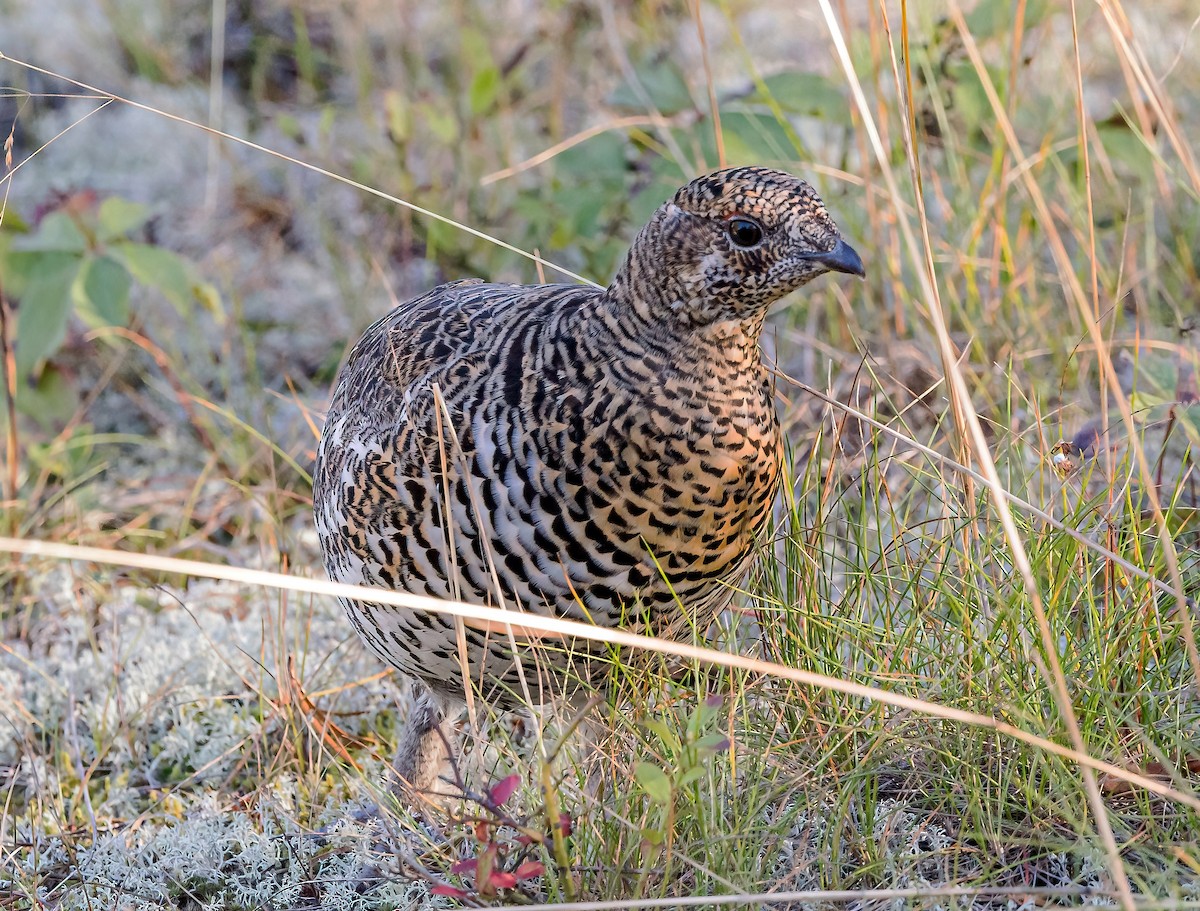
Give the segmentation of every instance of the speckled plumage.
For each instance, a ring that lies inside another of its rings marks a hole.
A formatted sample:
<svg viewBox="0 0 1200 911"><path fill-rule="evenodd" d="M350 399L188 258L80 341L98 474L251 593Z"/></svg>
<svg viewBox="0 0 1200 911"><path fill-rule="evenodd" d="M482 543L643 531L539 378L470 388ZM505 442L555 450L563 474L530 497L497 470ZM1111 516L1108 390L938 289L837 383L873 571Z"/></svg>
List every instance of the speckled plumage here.
<svg viewBox="0 0 1200 911"><path fill-rule="evenodd" d="M780 472L780 435L770 375L761 362L758 339L769 304L827 270L863 273L857 255L845 245L819 198L806 183L781 171L747 168L719 171L689 183L659 209L638 236L611 286L603 291L576 285L519 286L463 281L447 284L398 307L367 330L342 371L318 452L314 494L317 524L329 574L337 580L495 605L497 582L509 606L613 625L637 598L651 615L669 620L678 614L677 600L708 617L727 603L768 516ZM462 693L461 665L453 620L363 602L345 604L358 631L379 656L443 694ZM515 684L507 639L466 627L467 648L475 680ZM761 228L761 242L738 245L754 236L746 221Z"/></svg>

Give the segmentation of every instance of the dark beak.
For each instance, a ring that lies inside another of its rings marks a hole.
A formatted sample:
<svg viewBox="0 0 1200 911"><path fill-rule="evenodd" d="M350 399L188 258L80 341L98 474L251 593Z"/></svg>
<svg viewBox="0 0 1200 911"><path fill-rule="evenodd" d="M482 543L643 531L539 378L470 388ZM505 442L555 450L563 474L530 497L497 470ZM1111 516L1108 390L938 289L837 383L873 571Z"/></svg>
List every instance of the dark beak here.
<svg viewBox="0 0 1200 911"><path fill-rule="evenodd" d="M828 270L865 277L865 270L861 258L855 250L843 240L839 238L835 247L829 252L815 254L811 258L824 265Z"/></svg>

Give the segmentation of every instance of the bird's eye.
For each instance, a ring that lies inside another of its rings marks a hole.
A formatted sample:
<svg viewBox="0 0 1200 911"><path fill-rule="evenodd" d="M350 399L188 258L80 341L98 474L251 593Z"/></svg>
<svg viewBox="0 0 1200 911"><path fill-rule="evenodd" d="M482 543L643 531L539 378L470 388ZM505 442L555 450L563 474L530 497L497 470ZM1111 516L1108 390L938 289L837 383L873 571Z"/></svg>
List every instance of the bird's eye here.
<svg viewBox="0 0 1200 911"><path fill-rule="evenodd" d="M760 225L753 220L745 217L736 217L729 220L727 224L727 231L732 241L739 247L748 248L756 246L763 238L763 231Z"/></svg>

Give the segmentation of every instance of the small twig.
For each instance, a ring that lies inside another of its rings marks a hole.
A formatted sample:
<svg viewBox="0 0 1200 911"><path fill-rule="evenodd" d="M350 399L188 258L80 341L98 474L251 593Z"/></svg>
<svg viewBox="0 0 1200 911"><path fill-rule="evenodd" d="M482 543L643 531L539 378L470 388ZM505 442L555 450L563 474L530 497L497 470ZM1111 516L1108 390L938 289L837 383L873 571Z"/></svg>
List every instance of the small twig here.
<svg viewBox="0 0 1200 911"><path fill-rule="evenodd" d="M3 361L4 393L6 413L6 429L5 450L8 469L6 481L5 500L15 505L19 486L19 465L18 454L20 450L17 423L15 393L17 376L15 354L9 329L9 319L11 312L7 299L0 286L0 353ZM15 532L16 512L10 515L10 533Z"/></svg>
<svg viewBox="0 0 1200 911"><path fill-rule="evenodd" d="M8 484L5 499L15 504L17 496L19 480L18 460L19 444L16 416L15 394L17 377L13 335L9 330L9 319L11 310L0 284L0 354L3 360L4 390L6 410L6 458L9 469ZM4 162L7 173L3 199L0 203L0 228L2 228L12 184L12 150L15 138L15 116L4 144ZM15 534L16 520L14 511L8 531Z"/></svg>
<svg viewBox="0 0 1200 911"><path fill-rule="evenodd" d="M726 168L727 160L719 105L709 57L709 51L702 16L700 0L694 0L691 7L697 30L704 70L709 103L712 117L718 163L719 168Z"/></svg>

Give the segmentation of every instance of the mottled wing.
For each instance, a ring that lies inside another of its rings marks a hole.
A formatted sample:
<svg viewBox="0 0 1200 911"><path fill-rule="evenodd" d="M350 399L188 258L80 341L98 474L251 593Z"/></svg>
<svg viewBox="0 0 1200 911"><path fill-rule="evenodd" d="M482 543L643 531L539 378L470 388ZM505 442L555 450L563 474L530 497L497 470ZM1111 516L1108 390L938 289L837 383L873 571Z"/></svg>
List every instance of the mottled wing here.
<svg viewBox="0 0 1200 911"><path fill-rule="evenodd" d="M314 490L318 529L325 545L327 568L334 579L444 597L455 596L450 554L443 536L440 496L443 459L452 466L457 458L449 425L435 399L435 387L453 415L454 403L484 380L488 353L513 301L512 287L469 281L446 284L400 307L372 325L352 351L340 379L320 445ZM395 660L395 649L388 649L389 660Z"/></svg>

